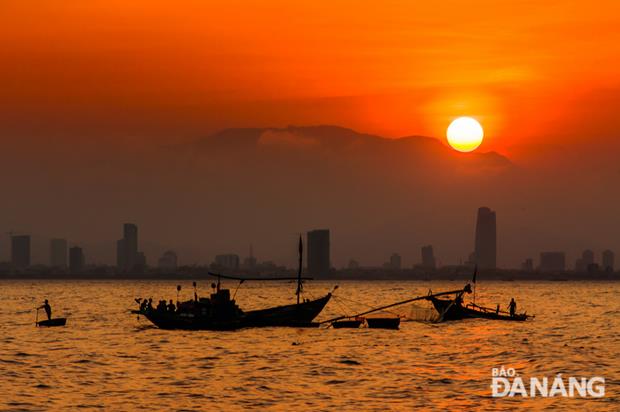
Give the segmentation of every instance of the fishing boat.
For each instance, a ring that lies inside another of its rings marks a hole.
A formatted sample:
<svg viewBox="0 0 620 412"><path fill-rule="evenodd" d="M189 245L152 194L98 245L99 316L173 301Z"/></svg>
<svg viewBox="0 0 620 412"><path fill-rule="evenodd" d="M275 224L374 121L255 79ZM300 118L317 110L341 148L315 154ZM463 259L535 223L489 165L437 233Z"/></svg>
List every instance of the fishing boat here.
<svg viewBox="0 0 620 412"><path fill-rule="evenodd" d="M344 328L355 329L359 328L362 324L364 319L362 318L359 318L355 319L351 319L336 321L331 323L331 327L338 329Z"/></svg>
<svg viewBox="0 0 620 412"><path fill-rule="evenodd" d="M54 318L50 319L41 321L36 321L36 326L41 327L50 327L65 326L66 324L66 318Z"/></svg>
<svg viewBox="0 0 620 412"><path fill-rule="evenodd" d="M375 329L399 329L400 321L400 317L369 317L365 319L368 326L368 328Z"/></svg>
<svg viewBox="0 0 620 412"><path fill-rule="evenodd" d="M194 300L179 303L176 311L169 311L164 308L157 309L142 304L140 310L134 310L132 313L144 316L155 325L162 329L213 330L231 330L250 327L318 327L318 323L313 322L329 301L333 291L320 298L312 300L302 299L303 281L312 279L301 277L303 245L300 237L299 242L299 269L297 278L244 278L228 276L209 272L211 276L217 277L217 284L212 285L214 291L209 298L199 298L194 290ZM241 309L230 295L230 290L221 287L221 279L238 280L240 285L248 280L272 281L297 280L297 303L279 306L264 309L245 311Z"/></svg>
<svg viewBox="0 0 620 412"><path fill-rule="evenodd" d="M462 299L440 299L434 296L430 296L426 298L430 300L434 307L441 316L440 320L446 321L467 319L468 318L478 318L509 321L524 321L534 317L525 313L515 314L511 316L509 313L495 309L480 306L473 303L463 304Z"/></svg>
<svg viewBox="0 0 620 412"><path fill-rule="evenodd" d="M426 300L442 296L453 295L461 296L465 293L471 293L471 288L469 284L462 289L436 293L434 294L430 293L427 295L410 298L400 301L377 307L352 315L343 315L322 321L320 324L325 324L330 325L335 328L358 328L364 321L369 328L380 329L398 329L401 321L400 316L384 317L375 316L369 317L365 315L373 314L384 311L388 309L412 303L418 301Z"/></svg>

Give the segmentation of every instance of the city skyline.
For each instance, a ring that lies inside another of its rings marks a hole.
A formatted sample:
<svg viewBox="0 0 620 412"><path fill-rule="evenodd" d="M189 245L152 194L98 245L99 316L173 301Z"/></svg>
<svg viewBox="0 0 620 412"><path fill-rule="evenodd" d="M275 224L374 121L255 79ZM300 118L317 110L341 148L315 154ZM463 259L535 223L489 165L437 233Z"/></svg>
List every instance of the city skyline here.
<svg viewBox="0 0 620 412"><path fill-rule="evenodd" d="M173 270L182 265L211 264L228 270L251 269L257 267L259 260L254 256L252 244L248 255L244 257L241 253L215 253L213 259L202 262L179 262L177 252L170 249L166 250L159 256L151 256L153 264L147 265L147 255L143 252L139 252L138 225L131 223L123 223L123 238L116 242L116 263L105 262L102 264L116 267L118 273L139 272L148 267ZM350 257L346 265L336 266L331 264L331 252L330 229L315 229L307 232L304 260L305 270L320 277L334 269L351 268L351 261L358 268L382 268L388 270L398 270L418 267L433 270L438 267L460 265L463 261L446 263L438 266L435 258L433 245L422 245L419 260L412 259L409 264L403 264L401 252L393 252L387 262L361 264L357 257ZM33 265L45 265L62 269L70 268L70 272L76 272L95 262L87 262L82 247L76 246L69 248L67 239L53 237L49 241L48 262L31 262L31 236L26 234L16 235L8 231L11 239L11 262L13 267L20 269ZM600 270L614 272L615 253L607 248L599 252L600 258L590 249L585 249L575 261L575 265L569 265L565 252L540 251L538 261L527 256L518 267L508 267L503 269L520 269L526 272L533 271L552 272L571 271L582 273ZM479 207L477 213L474 237L474 250L467 264L476 266L482 270L494 269L497 256L496 235L496 213L487 207ZM272 266L272 261L267 257L262 261ZM286 267L295 267L282 262Z"/></svg>

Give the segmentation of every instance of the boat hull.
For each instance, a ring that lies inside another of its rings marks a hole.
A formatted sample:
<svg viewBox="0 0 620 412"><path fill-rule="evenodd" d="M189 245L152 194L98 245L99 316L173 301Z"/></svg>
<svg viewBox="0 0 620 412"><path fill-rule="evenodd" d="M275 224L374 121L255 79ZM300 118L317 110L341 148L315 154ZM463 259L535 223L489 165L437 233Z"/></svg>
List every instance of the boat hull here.
<svg viewBox="0 0 620 412"><path fill-rule="evenodd" d="M371 318L366 318L366 322L369 328L378 329L399 329L400 322L400 318L385 318L369 317Z"/></svg>
<svg viewBox="0 0 620 412"><path fill-rule="evenodd" d="M292 327L314 327L318 325L312 322L320 313L331 298L331 294L325 295L325 297L311 301L265 309L245 312L242 323L245 327L265 327L276 326L281 327L285 326Z"/></svg>
<svg viewBox="0 0 620 412"><path fill-rule="evenodd" d="M331 298L331 293L324 297L311 301L259 310L245 312L241 311L233 316L215 318L211 316L202 316L189 313L177 313L161 312L156 310L146 311L135 311L133 312L144 316L156 326L162 329L207 330L233 330L251 327L315 327L319 325L312 322L319 314Z"/></svg>
<svg viewBox="0 0 620 412"><path fill-rule="evenodd" d="M347 328L351 328L355 329L360 328L361 325L363 321L361 319L357 319L355 320L344 320L336 321L331 324L332 327L336 329Z"/></svg>
<svg viewBox="0 0 620 412"><path fill-rule="evenodd" d="M498 313L494 311L483 308L477 307L464 306L460 304L453 304L453 300L437 299L439 298L430 297L429 299L437 311L441 314L443 314L442 320L446 321L467 319L470 318L477 318L508 321L525 321L529 316L522 314L516 314L512 316L506 314Z"/></svg>
<svg viewBox="0 0 620 412"><path fill-rule="evenodd" d="M65 326L66 324L66 318L52 318L54 319L45 320L36 322L36 325L40 327L50 327Z"/></svg>

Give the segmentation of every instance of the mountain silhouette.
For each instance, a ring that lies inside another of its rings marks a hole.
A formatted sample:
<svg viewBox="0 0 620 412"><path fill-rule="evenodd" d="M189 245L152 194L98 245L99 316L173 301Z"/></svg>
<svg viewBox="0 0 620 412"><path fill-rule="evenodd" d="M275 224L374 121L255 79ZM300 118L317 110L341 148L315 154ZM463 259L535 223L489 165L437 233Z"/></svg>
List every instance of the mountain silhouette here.
<svg viewBox="0 0 620 412"><path fill-rule="evenodd" d="M81 159L74 153L64 163L59 155L49 165L33 163L29 168L32 178L14 189L19 195L19 209L16 197L11 228L51 237L66 237L74 244L85 244L87 260L114 262L114 246L123 222L135 222L140 227L140 237L149 263L153 264L165 249L177 250L181 263L206 263L219 253L245 253L252 242L259 259L272 259L279 263L292 264L296 255L294 239L302 232L316 228L330 228L333 234L333 263L339 266L353 257L365 257L361 263L380 264L392 251L401 251L407 263L417 259L419 245L433 243L451 262L471 252L474 214L480 204L494 205L515 189L502 183L518 176L518 169L507 158L495 153L458 153L437 139L421 136L410 136L393 139L361 133L337 126L291 126L283 128L244 128L226 129L192 142L132 152L107 152ZM81 162L80 174L73 173L75 162ZM47 246L44 242L41 247L44 263ZM13 207L10 200L4 207Z"/></svg>

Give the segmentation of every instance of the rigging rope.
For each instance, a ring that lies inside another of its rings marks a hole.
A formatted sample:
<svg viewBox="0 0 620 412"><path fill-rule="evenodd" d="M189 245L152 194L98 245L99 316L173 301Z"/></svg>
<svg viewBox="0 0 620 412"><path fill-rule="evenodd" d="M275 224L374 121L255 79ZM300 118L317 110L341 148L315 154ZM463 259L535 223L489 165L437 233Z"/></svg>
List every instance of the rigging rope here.
<svg viewBox="0 0 620 412"><path fill-rule="evenodd" d="M347 300L351 302L359 305L364 306L369 309L373 309L374 307L365 303L359 302L349 298L339 297L335 297L334 295L333 299L338 300ZM385 309L384 312L397 316L399 316L402 314Z"/></svg>

